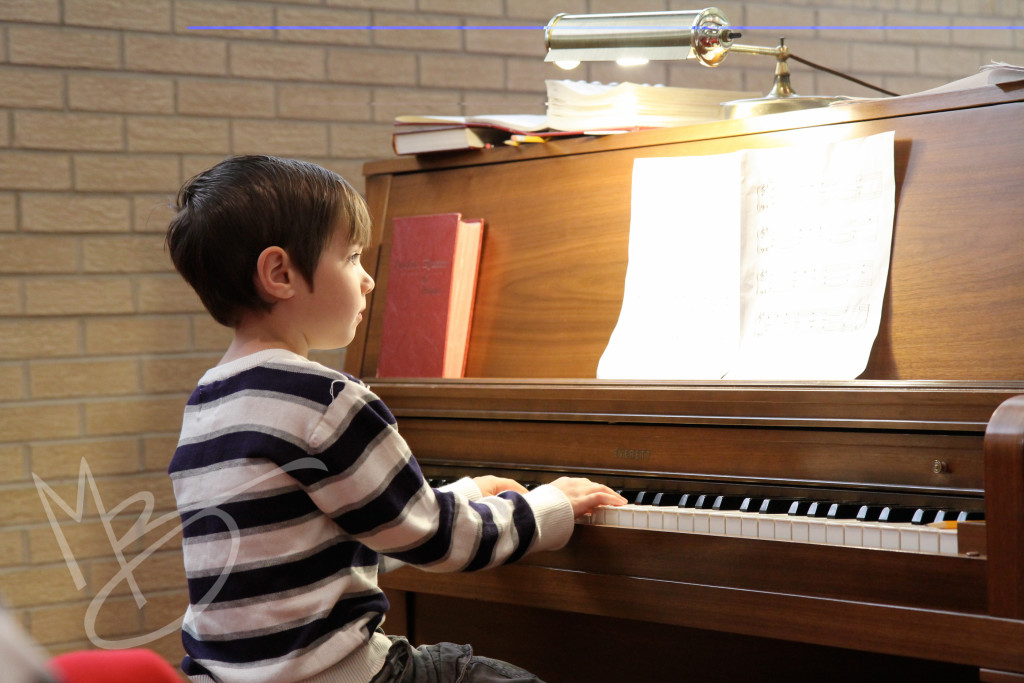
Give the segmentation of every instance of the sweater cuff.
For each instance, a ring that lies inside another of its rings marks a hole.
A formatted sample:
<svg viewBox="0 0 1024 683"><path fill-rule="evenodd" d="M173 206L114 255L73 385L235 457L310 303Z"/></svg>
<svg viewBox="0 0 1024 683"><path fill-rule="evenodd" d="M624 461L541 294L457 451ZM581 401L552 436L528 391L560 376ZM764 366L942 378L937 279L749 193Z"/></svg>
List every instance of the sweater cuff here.
<svg viewBox="0 0 1024 683"><path fill-rule="evenodd" d="M482 492L472 478L468 477L464 477L452 483L438 488L441 490L463 495L471 501L480 501L483 497Z"/></svg>
<svg viewBox="0 0 1024 683"><path fill-rule="evenodd" d="M558 488L550 485L542 485L528 492L525 497L533 510L537 525L537 538L530 550L554 550L563 547L569 540L574 529L574 520L571 502L565 493Z"/></svg>

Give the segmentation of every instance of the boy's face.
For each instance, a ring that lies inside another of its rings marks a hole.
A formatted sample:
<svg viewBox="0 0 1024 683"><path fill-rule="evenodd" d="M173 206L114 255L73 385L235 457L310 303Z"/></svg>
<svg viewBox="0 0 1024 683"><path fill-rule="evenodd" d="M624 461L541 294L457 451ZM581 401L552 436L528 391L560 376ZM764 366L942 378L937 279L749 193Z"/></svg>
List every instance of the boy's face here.
<svg viewBox="0 0 1024 683"><path fill-rule="evenodd" d="M306 317L305 334L310 349L334 349L346 346L351 342L366 306L366 295L374 288L374 281L364 269L360 261L362 247L348 244L343 229L336 227L332 236L321 256L314 273L312 291L304 291Z"/></svg>

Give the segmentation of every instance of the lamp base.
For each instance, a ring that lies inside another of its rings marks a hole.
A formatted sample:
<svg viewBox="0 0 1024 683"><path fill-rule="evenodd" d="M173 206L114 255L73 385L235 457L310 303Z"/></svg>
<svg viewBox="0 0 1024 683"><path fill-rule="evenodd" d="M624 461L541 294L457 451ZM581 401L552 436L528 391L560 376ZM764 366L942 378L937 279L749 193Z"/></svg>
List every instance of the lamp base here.
<svg viewBox="0 0 1024 683"><path fill-rule="evenodd" d="M842 96L811 96L791 95L782 97L774 96L729 101L721 104L722 110L722 117L726 119L741 118L783 112L824 107L836 102L849 100L854 98Z"/></svg>

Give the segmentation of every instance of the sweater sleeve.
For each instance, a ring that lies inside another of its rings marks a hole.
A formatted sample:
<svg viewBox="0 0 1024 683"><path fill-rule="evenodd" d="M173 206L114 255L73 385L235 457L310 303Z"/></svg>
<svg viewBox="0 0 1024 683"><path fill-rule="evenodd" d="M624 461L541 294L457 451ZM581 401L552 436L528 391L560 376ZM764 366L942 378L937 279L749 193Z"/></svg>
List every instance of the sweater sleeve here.
<svg viewBox="0 0 1024 683"><path fill-rule="evenodd" d="M336 522L342 530L372 550L431 571L471 571L514 561L530 552L561 547L568 541L573 529L571 505L559 488L542 485L524 495L506 491L496 496L482 497L473 480L462 480L444 489L431 489L398 429L395 419L382 401L361 385L347 382L326 410L310 439L309 455L323 463L324 467L304 470L300 480L316 505Z"/></svg>

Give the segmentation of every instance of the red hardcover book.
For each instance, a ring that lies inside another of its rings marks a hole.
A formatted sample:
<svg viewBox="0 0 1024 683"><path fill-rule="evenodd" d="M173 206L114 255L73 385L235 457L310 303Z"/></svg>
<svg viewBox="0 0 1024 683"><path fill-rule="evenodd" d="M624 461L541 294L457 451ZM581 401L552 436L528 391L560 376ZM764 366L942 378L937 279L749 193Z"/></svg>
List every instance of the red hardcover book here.
<svg viewBox="0 0 1024 683"><path fill-rule="evenodd" d="M377 370L377 377L463 377L465 368L483 233L483 219L463 220L459 213L451 213L394 218L384 314Z"/></svg>

